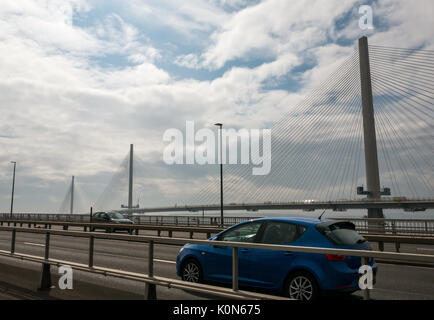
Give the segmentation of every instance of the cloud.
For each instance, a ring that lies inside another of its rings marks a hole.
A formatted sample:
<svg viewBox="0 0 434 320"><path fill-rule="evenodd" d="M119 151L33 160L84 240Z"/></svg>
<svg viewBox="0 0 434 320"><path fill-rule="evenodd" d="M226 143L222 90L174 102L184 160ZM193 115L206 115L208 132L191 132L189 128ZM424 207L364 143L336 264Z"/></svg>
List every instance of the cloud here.
<svg viewBox="0 0 434 320"><path fill-rule="evenodd" d="M295 1L270 0L243 9L236 13L210 36L213 42L201 56L202 66L209 68L221 68L226 63L235 59L250 57L275 57L285 53L297 53L326 41L328 34L332 29L335 20L353 5L354 1Z"/></svg>
<svg viewBox="0 0 434 320"><path fill-rule="evenodd" d="M355 51L359 30L354 29L358 1L245 1L241 0L201 1L131 1L120 6L84 0L46 1L20 1L6 2L0 9L0 102L1 108L0 135L0 208L7 211L10 191L10 160L18 161L17 192L17 210L57 210L63 199L71 175L75 175L89 199L95 202L126 155L130 143L134 143L137 155L148 167L142 181L141 205L171 203L187 197L184 192L199 192L215 173L211 167L168 167L162 163L163 133L168 128L184 129L185 120L195 120L197 127L213 127L214 122L223 122L226 127L267 128L296 107L305 95L324 81L330 73ZM383 22L369 39L377 44L432 47L429 10L431 2L417 5L398 0L374 3L374 14ZM187 191L185 185L193 186Z"/></svg>

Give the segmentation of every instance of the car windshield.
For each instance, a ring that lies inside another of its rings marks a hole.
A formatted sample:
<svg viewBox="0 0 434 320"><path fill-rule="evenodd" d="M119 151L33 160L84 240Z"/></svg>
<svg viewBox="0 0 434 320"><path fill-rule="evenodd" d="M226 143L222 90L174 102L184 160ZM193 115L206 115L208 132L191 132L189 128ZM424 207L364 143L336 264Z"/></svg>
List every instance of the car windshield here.
<svg viewBox="0 0 434 320"><path fill-rule="evenodd" d="M361 244L367 240L362 236L355 230L355 225L349 222L338 222L336 223L330 224L323 226L319 225L318 228L321 233L325 236L333 243L339 245L352 245Z"/></svg>
<svg viewBox="0 0 434 320"><path fill-rule="evenodd" d="M117 212L108 212L110 213L106 213L108 214L110 218L115 219L125 219L123 215Z"/></svg>

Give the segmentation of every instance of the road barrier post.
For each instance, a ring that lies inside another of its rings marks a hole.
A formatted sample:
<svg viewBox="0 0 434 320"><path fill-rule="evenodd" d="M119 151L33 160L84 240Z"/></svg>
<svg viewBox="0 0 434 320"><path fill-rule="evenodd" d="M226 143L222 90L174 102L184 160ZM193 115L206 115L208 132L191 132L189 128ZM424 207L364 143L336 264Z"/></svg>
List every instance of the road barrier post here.
<svg viewBox="0 0 434 320"><path fill-rule="evenodd" d="M363 299L366 300L370 300L370 294L369 290L371 289L368 288L366 288L362 290L363 292ZM361 257L362 265L368 265L368 257Z"/></svg>
<svg viewBox="0 0 434 320"><path fill-rule="evenodd" d="M90 236L89 241L89 260L88 264L91 269L93 266L94 247L94 236Z"/></svg>
<svg viewBox="0 0 434 320"><path fill-rule="evenodd" d="M14 229L12 230L11 243L11 253L12 255L15 251L16 234L16 230Z"/></svg>
<svg viewBox="0 0 434 320"><path fill-rule="evenodd" d="M51 288L51 265L48 263L43 263L41 272L40 285L38 289L39 291L48 290ZM44 259L47 260L49 259L49 251L50 237L50 233L46 232L46 237L45 250Z"/></svg>
<svg viewBox="0 0 434 320"><path fill-rule="evenodd" d="M151 279L153 276L153 266L154 246L154 241L150 240L148 246L149 244L148 251L148 275ZM156 285L152 283L146 283L145 286L145 293L144 298L148 300L155 300L157 299L156 294Z"/></svg>

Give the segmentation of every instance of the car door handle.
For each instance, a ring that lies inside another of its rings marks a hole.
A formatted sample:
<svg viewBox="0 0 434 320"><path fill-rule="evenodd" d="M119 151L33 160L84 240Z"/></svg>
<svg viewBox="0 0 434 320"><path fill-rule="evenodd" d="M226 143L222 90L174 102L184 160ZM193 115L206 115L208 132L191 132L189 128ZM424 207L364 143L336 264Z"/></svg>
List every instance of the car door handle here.
<svg viewBox="0 0 434 320"><path fill-rule="evenodd" d="M245 248L241 248L240 251L240 252L245 253L249 252L249 249Z"/></svg>
<svg viewBox="0 0 434 320"><path fill-rule="evenodd" d="M286 256L291 256L295 253L287 251L283 254Z"/></svg>

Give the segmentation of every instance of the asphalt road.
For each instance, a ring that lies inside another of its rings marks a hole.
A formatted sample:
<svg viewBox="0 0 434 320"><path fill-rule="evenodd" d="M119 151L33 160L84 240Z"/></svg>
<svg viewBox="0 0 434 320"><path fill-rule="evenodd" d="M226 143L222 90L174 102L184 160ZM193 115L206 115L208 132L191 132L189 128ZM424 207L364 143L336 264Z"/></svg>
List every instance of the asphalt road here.
<svg viewBox="0 0 434 320"><path fill-rule="evenodd" d="M41 264L10 258L0 257L0 299L143 299L144 284L140 282L127 280L79 271L74 271L74 290L61 290L57 288L57 280L52 280L55 287L48 293L35 292L40 275ZM372 299L405 300L415 300L434 299L434 273L432 268L385 264L379 264L377 283L371 293ZM141 273L147 273L147 244L95 239L94 265L106 267ZM52 236L50 240L50 258L66 260L81 263L87 263L88 255L88 239L57 236ZM180 248L179 246L156 244L154 250L154 275L172 278L177 278L175 267L176 256ZM15 252L44 256L44 235L17 233ZM182 290L157 287L157 295L159 299L184 299L188 300L211 299L220 299L219 297L190 293ZM434 253L434 248L429 246L409 245L402 245L401 252L423 253L428 254ZM11 232L0 232L0 250L10 250ZM357 292L349 296L330 297L326 299L361 299L363 293ZM394 251L394 245L386 245L384 249ZM52 272L54 279L57 275L57 267L53 267ZM175 237L188 236L188 234L174 234ZM146 234L155 234L155 232L146 232Z"/></svg>

